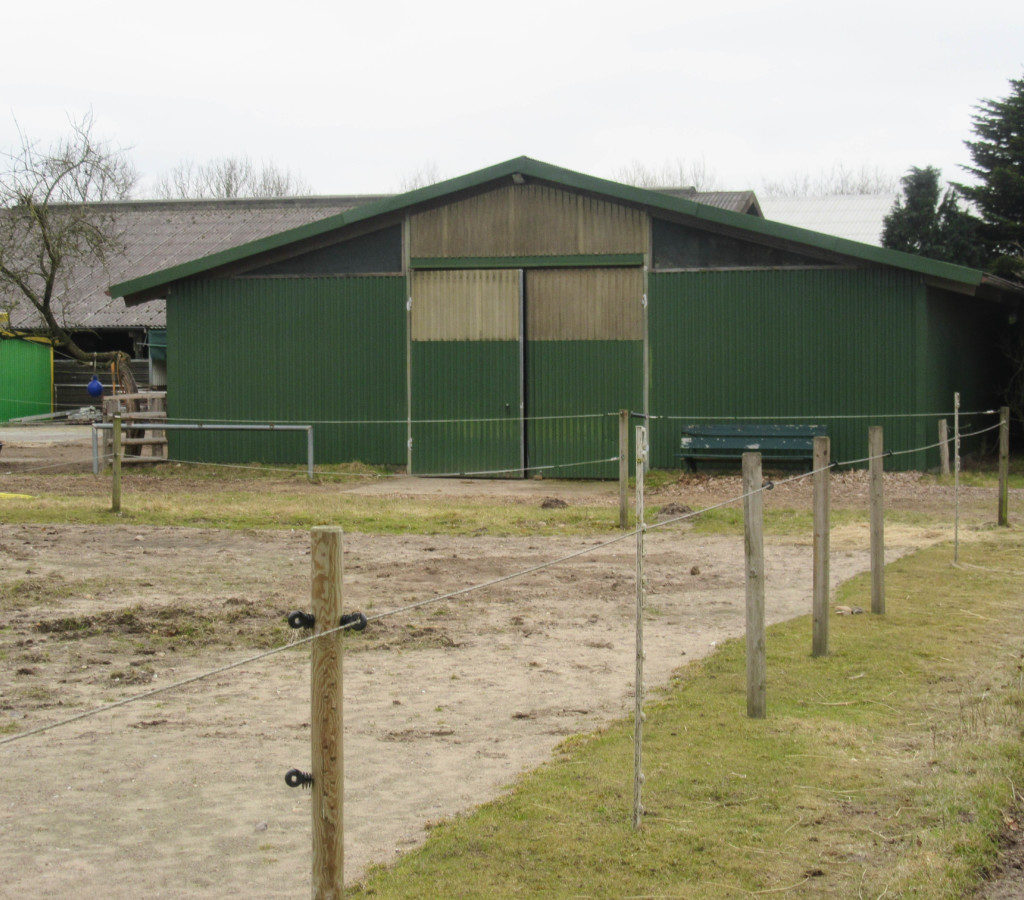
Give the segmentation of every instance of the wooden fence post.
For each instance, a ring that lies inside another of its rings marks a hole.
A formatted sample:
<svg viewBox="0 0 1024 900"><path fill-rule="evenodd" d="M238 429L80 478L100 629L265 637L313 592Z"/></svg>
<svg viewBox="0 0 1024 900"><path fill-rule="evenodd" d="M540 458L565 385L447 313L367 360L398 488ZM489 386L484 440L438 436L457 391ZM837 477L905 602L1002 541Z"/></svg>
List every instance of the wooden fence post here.
<svg viewBox="0 0 1024 900"><path fill-rule="evenodd" d="M331 635L311 641L311 721L312 809L312 895L315 900L332 900L343 896L343 710L342 631ZM343 574L343 532L340 527L314 527L311 532L312 612L315 618L314 634L328 631L339 626L342 613Z"/></svg>
<svg viewBox="0 0 1024 900"><path fill-rule="evenodd" d="M882 426L870 426L869 430L870 516L871 609L872 613L885 614L884 575L884 523L883 466L884 439Z"/></svg>
<svg viewBox="0 0 1024 900"><path fill-rule="evenodd" d="M629 410L622 409L619 413L619 527L624 530L628 528L629 507L628 502L629 448Z"/></svg>
<svg viewBox="0 0 1024 900"><path fill-rule="evenodd" d="M1008 476L1009 454L1009 406L1002 406L1000 410L999 445L999 458L998 513L997 522L999 526L1008 526Z"/></svg>
<svg viewBox="0 0 1024 900"><path fill-rule="evenodd" d="M938 420L938 434L940 461L940 474L947 477L950 473L950 461L947 419L943 418Z"/></svg>
<svg viewBox="0 0 1024 900"><path fill-rule="evenodd" d="M112 439L112 501L111 508L113 512L117 513L121 511L122 438L122 421L120 413L113 416Z"/></svg>
<svg viewBox="0 0 1024 900"><path fill-rule="evenodd" d="M742 456L744 511L746 607L746 647L747 713L750 718L766 718L765 588L763 537L763 503L761 454L756 452L745 452Z"/></svg>
<svg viewBox="0 0 1024 900"><path fill-rule="evenodd" d="M830 438L826 436L816 436L813 445L813 588L812 615L812 656L822 656L828 654L829 634L830 547Z"/></svg>

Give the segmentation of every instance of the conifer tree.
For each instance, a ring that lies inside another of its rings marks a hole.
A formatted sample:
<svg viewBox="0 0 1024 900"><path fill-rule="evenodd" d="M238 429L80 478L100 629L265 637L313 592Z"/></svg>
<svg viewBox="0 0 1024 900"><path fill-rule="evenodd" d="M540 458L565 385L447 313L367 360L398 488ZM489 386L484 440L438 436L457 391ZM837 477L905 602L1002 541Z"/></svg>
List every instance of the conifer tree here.
<svg viewBox="0 0 1024 900"><path fill-rule="evenodd" d="M884 221L882 244L886 248L916 253L931 258L973 267L981 267L986 259L979 243L976 220L961 208L952 189L948 189L943 193L940 185L941 171L935 167L911 167L901 181L903 196L898 198Z"/></svg>
<svg viewBox="0 0 1024 900"><path fill-rule="evenodd" d="M956 188L962 196L971 202L980 217L979 233L987 252L987 268L1000 275L1024 281L1024 78L1010 80L1011 92L1003 99L985 99L977 106L972 122L976 140L965 142L975 165L963 167L977 178L978 183L973 185L956 184Z"/></svg>

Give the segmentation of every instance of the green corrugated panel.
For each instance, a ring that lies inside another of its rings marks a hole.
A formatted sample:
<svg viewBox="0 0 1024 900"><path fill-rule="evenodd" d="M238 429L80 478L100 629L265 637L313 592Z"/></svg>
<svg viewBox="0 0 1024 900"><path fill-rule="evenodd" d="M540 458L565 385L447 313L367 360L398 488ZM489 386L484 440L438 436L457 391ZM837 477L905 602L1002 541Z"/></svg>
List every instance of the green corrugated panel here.
<svg viewBox="0 0 1024 900"><path fill-rule="evenodd" d="M531 341L527 350L527 443L529 464L542 466L611 457L618 454L618 417L604 414L599 418L534 419L538 416L574 415L584 413L606 413L623 409L639 410L642 402L642 343L633 341ZM618 478L618 462L567 468L544 472L546 477L589 478Z"/></svg>
<svg viewBox="0 0 1024 900"><path fill-rule="evenodd" d="M1000 344L1008 324L1006 307L929 288L927 300L926 388L925 401L931 409L948 411L949 434L953 427L953 392L961 392L961 409L968 411L991 409L1002 403L999 391L1008 381L1007 364ZM984 447L993 448L996 438L994 432L978 438L966 438L962 443L962 453L972 455ZM966 417L961 420L961 430L966 433L995 423L994 416ZM928 421L928 444L938 439L934 421ZM939 457L937 448L929 453L929 465L938 466Z"/></svg>
<svg viewBox="0 0 1024 900"><path fill-rule="evenodd" d="M45 414L52 412L52 351L50 345L37 342L12 339L0 339L0 422L25 416Z"/></svg>
<svg viewBox="0 0 1024 900"><path fill-rule="evenodd" d="M405 461L405 279L401 277L318 278L238 278L183 283L176 288L168 304L168 408L170 417L185 420L251 420L301 423L322 420L399 420L394 424L314 424L317 462L361 461L402 465ZM304 462L305 435L298 433L168 433L172 458L221 462Z"/></svg>
<svg viewBox="0 0 1024 900"><path fill-rule="evenodd" d="M650 276L651 412L656 415L683 415L699 421L701 416L789 416L927 412L918 355L925 288L918 277L892 269L821 270L654 273ZM867 429L870 424L884 425L886 447L900 449L924 445L935 431L929 419L819 420L828 427L835 460L867 456ZM679 421L655 420L652 424L652 461L658 467L678 467ZM923 453L887 459L887 469L918 468L926 463Z"/></svg>
<svg viewBox="0 0 1024 900"><path fill-rule="evenodd" d="M412 416L414 420L435 419L490 419L495 421L459 422L415 422L413 426L413 472L420 474L487 471L498 469L513 469L521 465L520 375L519 343L515 341L417 341L412 343Z"/></svg>

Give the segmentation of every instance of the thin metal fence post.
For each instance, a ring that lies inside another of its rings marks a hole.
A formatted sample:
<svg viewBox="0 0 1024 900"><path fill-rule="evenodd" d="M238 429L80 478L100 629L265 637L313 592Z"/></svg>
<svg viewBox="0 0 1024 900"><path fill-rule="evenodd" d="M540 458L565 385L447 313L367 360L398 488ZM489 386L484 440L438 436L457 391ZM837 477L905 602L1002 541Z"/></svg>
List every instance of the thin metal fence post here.
<svg viewBox="0 0 1024 900"><path fill-rule="evenodd" d="M311 642L311 721L312 809L312 895L315 900L342 898L344 853L343 842L343 694L342 631ZM338 627L342 613L343 587L343 533L341 528L322 526L311 530L311 580L312 612L315 618L314 633L321 633Z"/></svg>
<svg viewBox="0 0 1024 900"><path fill-rule="evenodd" d="M813 587L812 614L812 656L822 656L828 654L829 633L830 547L830 438L826 436L814 437L813 448Z"/></svg>
<svg viewBox="0 0 1024 900"><path fill-rule="evenodd" d="M636 443L635 478L637 523L636 542L636 591L635 636L636 647L635 668L634 751L634 792L632 822L634 829L639 829L643 819L642 789L644 778L642 767L642 756L644 681L643 613L645 592L644 585L644 535L645 531L644 476L648 453L647 428L639 425L636 429Z"/></svg>
<svg viewBox="0 0 1024 900"><path fill-rule="evenodd" d="M314 430L312 425L307 426L307 470L308 480L311 484L315 481L314 460Z"/></svg>
<svg viewBox="0 0 1024 900"><path fill-rule="evenodd" d="M93 475L98 475L100 470L99 455L99 432L94 421L91 425L92 466Z"/></svg>
<svg viewBox="0 0 1024 900"><path fill-rule="evenodd" d="M619 527L624 530L628 528L629 508L628 498L629 442L628 430L629 424L629 410L623 409L619 413Z"/></svg>
<svg viewBox="0 0 1024 900"><path fill-rule="evenodd" d="M742 454L746 607L746 655L747 717L760 719L766 717L766 646L765 623L765 586L763 532L763 503L761 454L757 452L746 452Z"/></svg>
<svg viewBox="0 0 1024 900"><path fill-rule="evenodd" d="M1009 525L1008 518L1008 477L1009 455L1009 406L1000 407L999 438L998 495L998 507L997 524L1004 527Z"/></svg>
<svg viewBox="0 0 1024 900"><path fill-rule="evenodd" d="M871 593L871 612L877 614L885 614L884 571L884 509L883 466L884 439L882 426L870 426L869 431L869 458L870 541Z"/></svg>
<svg viewBox="0 0 1024 900"><path fill-rule="evenodd" d="M959 421L960 393L955 391L954 396L954 518L954 564L959 564L959 488L961 464L960 451L960 428Z"/></svg>

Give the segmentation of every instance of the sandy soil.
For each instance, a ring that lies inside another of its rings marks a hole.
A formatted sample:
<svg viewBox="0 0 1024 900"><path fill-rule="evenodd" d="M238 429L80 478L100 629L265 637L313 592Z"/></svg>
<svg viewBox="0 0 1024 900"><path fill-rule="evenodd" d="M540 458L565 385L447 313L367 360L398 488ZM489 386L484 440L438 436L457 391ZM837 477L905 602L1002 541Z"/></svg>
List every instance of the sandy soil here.
<svg viewBox="0 0 1024 900"><path fill-rule="evenodd" d="M78 895L303 896L309 892L309 794L283 785L287 768L309 766L308 650L303 648L0 750L5 774L0 809L0 891L6 896ZM423 840L428 823L479 804L546 759L559 740L625 713L631 703L634 545L626 540L587 557L460 599L388 619L346 642L345 805L347 876L355 879L371 862L386 861ZM170 528L0 525L1 587L22 583L5 594L1 722L28 727L244 657L236 641L277 641L284 612L308 606L309 535L296 532L234 532ZM663 685L672 670L743 630L742 540L696 536L676 527L649 535L648 685ZM598 541L591 539L403 537L346 536L346 602L364 611L380 610L529 566ZM774 621L809 611L810 547L771 541L768 546L768 611ZM843 580L867 566L866 534L852 533L834 539L833 578ZM910 542L891 535L893 557L930 537L918 532Z"/></svg>

